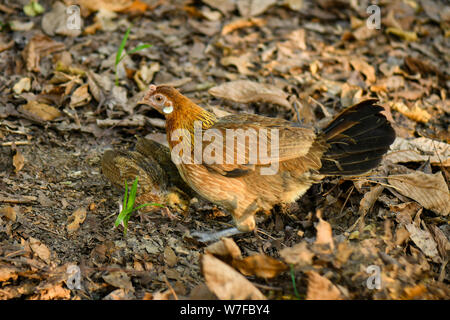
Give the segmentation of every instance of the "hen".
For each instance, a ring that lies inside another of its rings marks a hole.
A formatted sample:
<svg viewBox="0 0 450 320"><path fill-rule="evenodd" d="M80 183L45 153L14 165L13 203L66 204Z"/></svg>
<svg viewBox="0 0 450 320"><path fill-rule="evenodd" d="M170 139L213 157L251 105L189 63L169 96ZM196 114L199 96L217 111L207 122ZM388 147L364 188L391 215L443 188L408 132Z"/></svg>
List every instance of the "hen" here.
<svg viewBox="0 0 450 320"><path fill-rule="evenodd" d="M141 103L152 106L165 116L167 137L173 159L181 176L188 185L201 196L214 203L221 206L231 213L239 231L251 231L256 227L254 215L259 210L268 211L276 204L293 202L305 193L311 185L330 175L341 175L350 176L363 174L377 166L395 138L395 132L385 117L380 113L384 109L377 105L375 99L366 100L346 109L339 114L322 130L315 131L286 120L248 114L234 114L217 119L215 115L203 109L172 87L151 85Z"/></svg>
<svg viewBox="0 0 450 320"><path fill-rule="evenodd" d="M181 178L175 166L171 161L169 148L154 141L141 138L137 138L136 151L129 151L109 150L105 151L101 160L102 172L109 181L116 187L120 189L124 188L126 182L131 183L137 176L139 185L136 201L137 205L146 203L155 202L166 206L175 211L187 211L188 197L187 193L191 191ZM140 210L146 211L159 210L159 208L154 206L147 206Z"/></svg>

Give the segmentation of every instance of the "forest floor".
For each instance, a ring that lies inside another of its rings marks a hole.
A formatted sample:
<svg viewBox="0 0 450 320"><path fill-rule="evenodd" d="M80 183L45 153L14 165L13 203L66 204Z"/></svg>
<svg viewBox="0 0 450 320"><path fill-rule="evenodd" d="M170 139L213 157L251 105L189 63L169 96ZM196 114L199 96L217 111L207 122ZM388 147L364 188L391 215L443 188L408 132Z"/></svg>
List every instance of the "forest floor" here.
<svg viewBox="0 0 450 320"><path fill-rule="evenodd" d="M22 1L0 1L0 231L0 299L182 299L249 298L288 299L450 299L449 257L450 247L449 202L450 153L449 142L450 11L443 1L380 1L380 19L367 13L365 1L296 1L266 0L255 6L251 0L199 1L66 1L52 6L52 1L39 0L45 12L32 17L24 13ZM369 97L378 97L398 136L381 165L364 177L326 179L314 186L293 205L274 207L272 215L258 218L258 232L241 235L205 247L190 236L191 232L220 230L232 225L231 217L218 207L201 199L192 199L188 212L171 219L157 211L150 214L140 213L131 218L126 236L122 227L113 227L124 191L114 189L100 171L100 159L106 149L133 150L137 136L165 141L164 119L156 111L137 103L149 84L171 84L199 104L217 113L255 113L321 127L344 107ZM125 49L130 50L143 43L153 46L126 56L118 66L118 87L114 83L115 56L128 27L131 31ZM81 30L67 28L66 6L79 3ZM253 82L252 90L240 84L239 79ZM300 120L293 106L299 106Z"/></svg>

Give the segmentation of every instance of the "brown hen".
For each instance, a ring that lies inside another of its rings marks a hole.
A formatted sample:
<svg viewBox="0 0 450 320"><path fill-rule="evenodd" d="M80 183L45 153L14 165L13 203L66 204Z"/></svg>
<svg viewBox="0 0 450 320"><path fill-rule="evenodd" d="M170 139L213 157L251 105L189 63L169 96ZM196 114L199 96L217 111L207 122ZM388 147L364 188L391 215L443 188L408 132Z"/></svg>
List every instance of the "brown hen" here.
<svg viewBox="0 0 450 320"><path fill-rule="evenodd" d="M122 190L126 181L129 185L138 176L138 187L136 200L136 204L141 204L154 202L166 206L175 211L186 211L189 197L186 193L190 193L190 188L184 183L170 157L170 152L169 148L154 141L142 138L138 138L135 151L106 150L101 160L102 172L109 181L116 187ZM140 210L147 211L159 210L159 208L154 206L147 206ZM169 212L169 217L172 217Z"/></svg>
<svg viewBox="0 0 450 320"><path fill-rule="evenodd" d="M375 99L366 100L344 110L322 130L315 131L285 120L249 114L239 114L226 116L219 119L190 100L172 87L151 85L149 90L141 102L155 108L165 116L167 137L172 156L181 176L187 184L201 196L214 203L221 206L231 213L239 231L252 231L255 227L254 214L260 210L268 211L276 204L293 202L305 193L311 185L330 175L359 175L376 167L395 138L395 132L385 117L380 113L384 109L377 105ZM231 136L230 140L226 140L227 134ZM257 140L253 139L256 131ZM264 147L267 152L261 152Z"/></svg>

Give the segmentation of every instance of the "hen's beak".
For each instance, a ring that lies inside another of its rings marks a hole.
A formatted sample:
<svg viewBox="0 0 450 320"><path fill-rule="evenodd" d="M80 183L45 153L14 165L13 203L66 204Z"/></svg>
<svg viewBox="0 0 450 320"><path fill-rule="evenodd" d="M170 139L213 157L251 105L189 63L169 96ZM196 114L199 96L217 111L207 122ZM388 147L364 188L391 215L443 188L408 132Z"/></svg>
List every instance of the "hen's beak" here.
<svg viewBox="0 0 450 320"><path fill-rule="evenodd" d="M156 110L161 111L159 108L150 102L150 97L156 90L156 86L152 84L152 85L149 86L149 89L145 94L138 102L138 104L141 104L148 105L156 109Z"/></svg>

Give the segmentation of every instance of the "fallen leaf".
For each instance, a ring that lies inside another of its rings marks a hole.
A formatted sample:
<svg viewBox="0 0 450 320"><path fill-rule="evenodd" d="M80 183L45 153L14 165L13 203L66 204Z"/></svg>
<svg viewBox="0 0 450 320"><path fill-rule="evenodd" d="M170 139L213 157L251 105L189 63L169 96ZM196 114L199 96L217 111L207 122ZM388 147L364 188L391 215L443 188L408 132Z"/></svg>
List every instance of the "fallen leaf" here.
<svg viewBox="0 0 450 320"><path fill-rule="evenodd" d="M251 75L255 73L248 68L253 67L254 67L253 63L250 62L251 58L251 53L247 53L239 56L231 56L225 57L220 60L220 63L225 66L227 66L231 65L235 66L240 74L247 75Z"/></svg>
<svg viewBox="0 0 450 320"><path fill-rule="evenodd" d="M24 157L20 151L19 149L16 149L15 153L13 157L13 164L15 168L15 172L18 173L23 167L25 162L25 158Z"/></svg>
<svg viewBox="0 0 450 320"><path fill-rule="evenodd" d="M70 299L71 293L70 289L64 288L62 283L59 283L52 286L43 290L40 294L40 299L43 300L48 300L63 299L67 300Z"/></svg>
<svg viewBox="0 0 450 320"><path fill-rule="evenodd" d="M85 208L79 208L74 211L74 213L68 218L67 230L70 234L71 233L77 230L84 221L86 218L87 212Z"/></svg>
<svg viewBox="0 0 450 320"><path fill-rule="evenodd" d="M432 234L437 245L438 250L442 259L442 261L444 261L448 260L449 255L450 251L450 242L449 240L443 232L435 225L429 225L430 231Z"/></svg>
<svg viewBox="0 0 450 320"><path fill-rule="evenodd" d="M105 300L132 300L137 299L131 291L120 288L111 292L106 296L102 299Z"/></svg>
<svg viewBox="0 0 450 320"><path fill-rule="evenodd" d="M425 255L431 258L435 262L441 262L441 260L437 249L437 245L429 231L422 229L418 227L413 223L405 225L405 226L410 235L410 238Z"/></svg>
<svg viewBox="0 0 450 320"><path fill-rule="evenodd" d="M265 300L266 298L255 286L242 275L227 264L209 254L204 254L201 258L202 271L208 287L219 299L228 300Z"/></svg>
<svg viewBox="0 0 450 320"><path fill-rule="evenodd" d="M7 206L6 207L0 208L0 216L3 216L9 220L14 222L15 221L16 221L17 216L16 209L15 207Z"/></svg>
<svg viewBox="0 0 450 320"><path fill-rule="evenodd" d="M429 160L431 164L450 166L450 144L424 137L408 139L397 137L391 146L389 151L385 158L393 163L406 162L420 162Z"/></svg>
<svg viewBox="0 0 450 320"><path fill-rule="evenodd" d="M119 12L128 10L131 6L136 6L135 2L139 2L141 1L129 0L98 0L94 1L88 0L78 0L78 4L85 9L92 11L97 11L102 10L114 12Z"/></svg>
<svg viewBox="0 0 450 320"><path fill-rule="evenodd" d="M304 0L284 0L284 5L287 5L290 9L295 11L299 11L303 8L304 4Z"/></svg>
<svg viewBox="0 0 450 320"><path fill-rule="evenodd" d="M261 26L265 24L265 20L260 18L246 18L242 19L238 19L230 22L224 25L221 32L222 35L225 35L234 31L240 29L256 26Z"/></svg>
<svg viewBox="0 0 450 320"><path fill-rule="evenodd" d="M358 71L364 75L369 83L374 83L376 80L375 69L365 61L359 58L352 58L351 60L350 58L350 63L354 69Z"/></svg>
<svg viewBox="0 0 450 320"><path fill-rule="evenodd" d="M172 267L176 265L178 260L176 255L173 249L169 247L166 247L164 250L164 260L166 264L170 267Z"/></svg>
<svg viewBox="0 0 450 320"><path fill-rule="evenodd" d="M13 267L1 265L0 268L0 282L4 282L10 280L15 280L18 278L18 274L20 271L20 270Z"/></svg>
<svg viewBox="0 0 450 320"><path fill-rule="evenodd" d="M319 221L316 227L317 232L315 244L320 246L321 247L327 246L328 249L322 249L321 251L328 253L330 253L334 248L334 244L332 234L332 230L331 225L320 217L318 217Z"/></svg>
<svg viewBox="0 0 450 320"><path fill-rule="evenodd" d="M358 214L363 215L363 216L367 214L377 200L381 194L384 188L382 185L378 184L375 186L371 187L370 191L365 193L364 196L361 200Z"/></svg>
<svg viewBox="0 0 450 320"><path fill-rule="evenodd" d="M203 2L214 8L219 10L226 15L235 9L235 1L233 0L202 0L202 2Z"/></svg>
<svg viewBox="0 0 450 320"><path fill-rule="evenodd" d="M431 115L425 110L420 107L418 103L416 103L412 109L408 108L403 102L392 102L390 105L392 109L393 109L401 113L407 117L417 122L427 123L431 118Z"/></svg>
<svg viewBox="0 0 450 320"><path fill-rule="evenodd" d="M50 263L51 253L47 246L37 239L32 237L31 236L28 240L30 247L35 254L41 259L48 264Z"/></svg>
<svg viewBox="0 0 450 320"><path fill-rule="evenodd" d="M277 2L276 0L239 0L241 1L237 1L237 6L241 16L247 17L254 16L261 14L266 11L266 10Z"/></svg>
<svg viewBox="0 0 450 320"><path fill-rule="evenodd" d="M417 41L418 39L417 35L415 32L411 32L405 31L399 28L391 27L390 27L386 29L386 33L389 34L393 34L397 36L406 41L410 42Z"/></svg>
<svg viewBox="0 0 450 320"><path fill-rule="evenodd" d="M286 265L280 261L268 256L261 254L257 254L245 258L241 260L233 260L232 266L236 268L243 274L247 276L255 275L256 276L267 279L272 278L276 276L287 269Z"/></svg>
<svg viewBox="0 0 450 320"><path fill-rule="evenodd" d="M245 80L238 80L234 81L228 82L212 88L208 92L214 96L217 97L230 100L241 103L264 102L276 104L291 109L291 106L287 99L287 94L282 90L272 85L266 84L261 84L256 82Z"/></svg>
<svg viewBox="0 0 450 320"><path fill-rule="evenodd" d="M31 87L31 79L27 77L23 77L25 78L21 78L13 87L13 91L17 94L20 94L25 91L30 91Z"/></svg>
<svg viewBox="0 0 450 320"><path fill-rule="evenodd" d="M342 300L341 294L338 288L328 279L322 276L314 271L307 272L308 277L307 300Z"/></svg>
<svg viewBox="0 0 450 320"><path fill-rule="evenodd" d="M27 104L20 106L20 111L24 113L28 114L39 121L51 121L58 118L62 116L62 113L56 108L52 106L46 104L31 100Z"/></svg>
<svg viewBox="0 0 450 320"><path fill-rule="evenodd" d="M26 63L26 67L28 71L40 72L39 64L41 58L55 52L64 50L65 44L55 41L47 36L41 34L37 34L31 39L25 47L22 54Z"/></svg>
<svg viewBox="0 0 450 320"><path fill-rule="evenodd" d="M91 96L88 91L88 84L84 84L76 89L71 95L70 106L74 108L77 107L83 106L90 102L91 98Z"/></svg>
<svg viewBox="0 0 450 320"><path fill-rule="evenodd" d="M109 284L115 287L124 289L130 291L134 291L131 281L128 275L123 271L114 271L101 277Z"/></svg>
<svg viewBox="0 0 450 320"><path fill-rule="evenodd" d="M232 238L222 238L221 240L214 243L205 248L205 252L221 258L222 260L226 260L230 261L234 259L242 259L242 255L240 250ZM228 256L232 259L227 259Z"/></svg>
<svg viewBox="0 0 450 320"><path fill-rule="evenodd" d="M292 247L282 249L280 252L280 256L289 264L291 264L303 266L307 266L312 264L312 260L314 256L314 253L310 251L307 247L307 242L302 242L297 244Z"/></svg>
<svg viewBox="0 0 450 320"><path fill-rule="evenodd" d="M428 174L418 171L409 174L391 175L388 177L388 181L399 193L416 201L424 207L446 217L450 212L450 197L448 187L441 172L433 174Z"/></svg>

